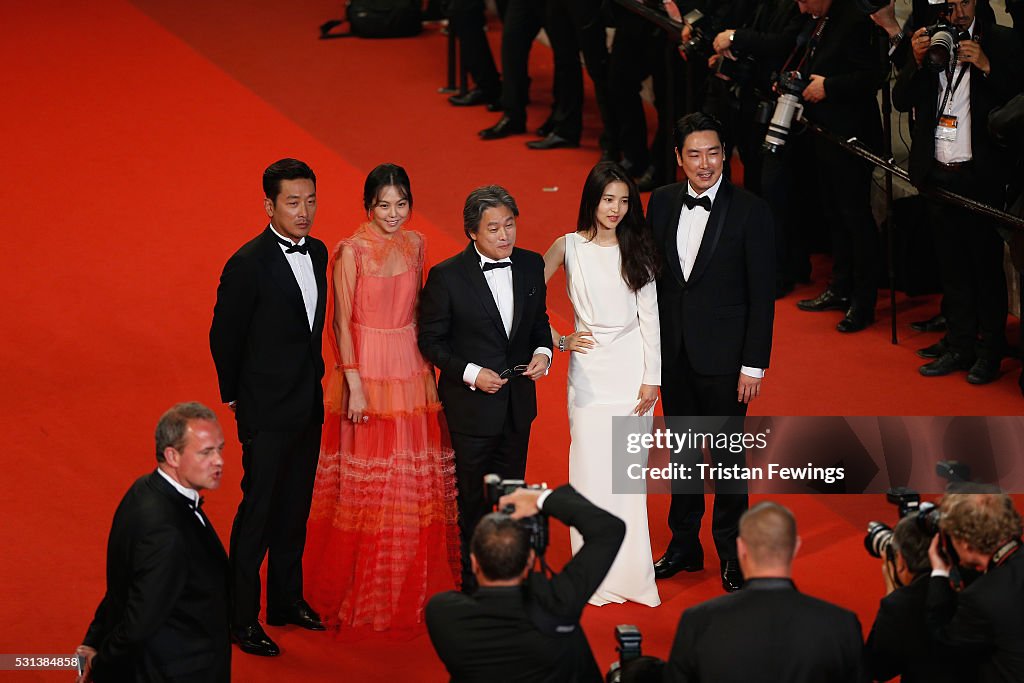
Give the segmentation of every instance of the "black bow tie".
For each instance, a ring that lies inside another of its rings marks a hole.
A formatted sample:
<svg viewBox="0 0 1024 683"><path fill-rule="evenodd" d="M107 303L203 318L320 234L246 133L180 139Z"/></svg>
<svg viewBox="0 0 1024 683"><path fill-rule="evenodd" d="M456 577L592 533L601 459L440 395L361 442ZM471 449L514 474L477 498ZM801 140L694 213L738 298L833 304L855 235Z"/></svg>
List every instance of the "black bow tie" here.
<svg viewBox="0 0 1024 683"><path fill-rule="evenodd" d="M507 261L502 261L500 262L493 262L483 263L482 267L482 271L486 272L490 270L495 269L511 267L511 263Z"/></svg>
<svg viewBox="0 0 1024 683"><path fill-rule="evenodd" d="M712 206L711 198L707 196L698 197L694 197L686 193L683 196L683 202L690 211L697 206L700 206L710 213Z"/></svg>
<svg viewBox="0 0 1024 683"><path fill-rule="evenodd" d="M189 507L195 511L198 511L204 504L205 500L201 495L197 500L188 499Z"/></svg>
<svg viewBox="0 0 1024 683"><path fill-rule="evenodd" d="M286 254L296 253L300 253L304 255L308 254L308 244L295 244L288 240L278 238L277 241L283 246L288 247L285 251Z"/></svg>

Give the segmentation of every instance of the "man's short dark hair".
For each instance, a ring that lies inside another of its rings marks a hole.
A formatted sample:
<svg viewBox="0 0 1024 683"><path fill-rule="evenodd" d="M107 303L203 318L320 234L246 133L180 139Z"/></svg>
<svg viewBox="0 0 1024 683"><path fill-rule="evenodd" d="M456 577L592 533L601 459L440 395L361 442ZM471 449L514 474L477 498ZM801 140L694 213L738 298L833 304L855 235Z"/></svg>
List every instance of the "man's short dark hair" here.
<svg viewBox="0 0 1024 683"><path fill-rule="evenodd" d="M678 150L682 152L686 138L693 133L703 131L714 131L722 141L722 125L714 116L700 112L694 112L684 116L678 120L674 129L674 135L675 145Z"/></svg>
<svg viewBox="0 0 1024 683"><path fill-rule="evenodd" d="M529 533L520 523L504 513L490 513L481 519L474 531L470 546L480 568L487 579L498 581L517 578L527 566L530 552Z"/></svg>
<svg viewBox="0 0 1024 683"><path fill-rule="evenodd" d="M156 451L156 458L158 462L165 462L164 451L167 447L171 447L180 452L183 451L189 423L194 420L205 420L216 421L216 415L212 410L198 402L183 402L175 405L164 413L159 420L155 431Z"/></svg>
<svg viewBox="0 0 1024 683"><path fill-rule="evenodd" d="M909 571L916 576L930 571L931 567L928 552L932 537L921 528L917 520L917 512L904 516L894 527L892 541L893 547L903 558Z"/></svg>
<svg viewBox="0 0 1024 683"><path fill-rule="evenodd" d="M285 180L308 179L312 181L315 189L316 183L316 177L313 171L305 162L292 158L285 158L277 161L267 167L263 174L262 185L266 197L272 201L276 201L281 189L281 182Z"/></svg>
<svg viewBox="0 0 1024 683"><path fill-rule="evenodd" d="M491 185L475 189L467 197L464 207L464 230L466 237L470 238L471 233L476 233L478 229L484 213L488 209L504 206L508 208L515 217L519 216L518 208L515 200L505 188L497 185Z"/></svg>

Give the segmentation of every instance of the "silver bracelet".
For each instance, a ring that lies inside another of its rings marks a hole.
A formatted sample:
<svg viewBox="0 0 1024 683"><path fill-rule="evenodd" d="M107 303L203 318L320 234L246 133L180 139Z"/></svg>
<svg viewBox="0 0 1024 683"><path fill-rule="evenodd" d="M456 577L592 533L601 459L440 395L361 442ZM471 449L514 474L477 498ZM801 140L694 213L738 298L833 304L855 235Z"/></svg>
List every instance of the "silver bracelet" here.
<svg viewBox="0 0 1024 683"><path fill-rule="evenodd" d="M561 353L565 351L565 341L566 337L564 335L559 338L558 343L558 349Z"/></svg>

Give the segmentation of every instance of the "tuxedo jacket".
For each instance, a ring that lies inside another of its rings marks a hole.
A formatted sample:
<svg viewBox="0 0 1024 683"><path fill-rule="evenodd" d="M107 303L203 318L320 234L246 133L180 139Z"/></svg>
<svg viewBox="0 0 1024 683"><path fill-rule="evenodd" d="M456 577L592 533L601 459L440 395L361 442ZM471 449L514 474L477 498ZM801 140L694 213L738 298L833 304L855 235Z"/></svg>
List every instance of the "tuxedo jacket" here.
<svg viewBox="0 0 1024 683"><path fill-rule="evenodd" d="M832 3L818 47L802 70L805 77L817 74L825 77L826 98L822 102L805 104L805 115L811 121L842 138L857 137L870 148L880 151L882 131L877 92L883 81L888 63L881 45L881 33L870 19L850 0L837 0ZM807 20L812 27L817 21L808 16ZM800 47L796 62L804 52Z"/></svg>
<svg viewBox="0 0 1024 683"><path fill-rule="evenodd" d="M124 496L115 513L108 541L106 577L107 589L83 642L98 651L93 661L94 680L98 683L185 681L200 683L228 683L230 679L230 655L228 602L229 574L227 555L208 518L204 527L193 511L191 501L174 489L159 473L153 472L137 480Z"/></svg>
<svg viewBox="0 0 1024 683"><path fill-rule="evenodd" d="M862 653L861 629L855 614L832 604L800 593L789 579L751 579L740 591L709 600L683 612L665 670L665 681L669 683L867 683Z"/></svg>
<svg viewBox="0 0 1024 683"><path fill-rule="evenodd" d="M428 601L425 617L432 643L455 683L513 681L536 683L600 683L603 679L579 620L587 601L603 580L615 558L624 537L625 525L620 519L594 505L567 484L551 492L545 502L543 513L577 529L584 537L584 545L559 573L550 578L536 572L530 574L523 585L511 587L481 587L473 596L453 591L437 594Z"/></svg>
<svg viewBox="0 0 1024 683"><path fill-rule="evenodd" d="M261 234L241 247L228 261L221 276L210 334L210 347L218 375L221 398L224 402L237 401L236 416L240 429L252 433L258 431L297 431L311 423L324 421L321 381L324 374L322 339L325 315L327 250L323 242L310 237L306 238L316 280L318 296L313 326L311 332L300 288L275 235L268 226Z"/></svg>
<svg viewBox="0 0 1024 683"><path fill-rule="evenodd" d="M970 65L971 146L974 163L974 172L980 175L982 184L1001 187L1006 184L1008 169L1008 157L1002 148L993 141L988 129L988 118L992 110L1005 104L1024 89L1024 50L1019 39L1011 30L978 18L975 27L982 49L989 58L992 70L987 78L976 66ZM909 169L912 182L918 186L924 186L933 163L935 148L935 127L938 118L939 78L938 73L926 67L921 69L911 55L899 74L892 93L894 107L901 111L915 111L915 123L913 127ZM1001 192L996 190L992 198L1001 196Z"/></svg>
<svg viewBox="0 0 1024 683"><path fill-rule="evenodd" d="M925 625L926 603L929 579L923 574L906 586L900 587L882 599L865 646L865 655L867 668L872 680L887 681L899 675L901 683L968 683L975 680L974 671L969 662L951 653L949 649L932 638Z"/></svg>
<svg viewBox="0 0 1024 683"><path fill-rule="evenodd" d="M775 256L772 215L766 203L748 191L735 187L723 178L712 208L690 277L684 279L677 246L679 214L686 209L681 198L687 193L686 181L665 186L654 191L648 204L647 221L665 261L657 286L664 374L673 373L684 350L695 372L705 375L723 375L739 372L741 366L768 368L771 348L774 312Z"/></svg>
<svg viewBox="0 0 1024 683"><path fill-rule="evenodd" d="M978 683L1007 683L1024 681L1024 550L1019 550L1002 565L989 570L959 593L954 592L947 578L933 576L929 580L927 602L927 624L932 635L951 651L952 655L978 664Z"/></svg>
<svg viewBox="0 0 1024 683"><path fill-rule="evenodd" d="M473 390L462 381L465 368L471 362L499 373L509 368L529 363L536 347L552 348L548 317L542 256L516 247L510 255L513 285L513 318L510 335L506 334L498 309L485 279L474 243L470 242L464 251L431 268L419 302L418 344L423 355L440 370L438 389L450 431L486 437L502 433L509 410L517 431L527 428L537 414L535 382L524 376L514 377L493 394Z"/></svg>

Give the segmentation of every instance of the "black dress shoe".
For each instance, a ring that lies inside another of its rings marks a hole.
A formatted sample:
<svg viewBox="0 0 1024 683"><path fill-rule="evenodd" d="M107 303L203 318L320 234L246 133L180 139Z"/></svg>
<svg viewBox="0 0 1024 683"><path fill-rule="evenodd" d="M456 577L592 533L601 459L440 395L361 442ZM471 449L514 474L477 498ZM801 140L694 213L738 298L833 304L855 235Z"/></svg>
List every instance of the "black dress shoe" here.
<svg viewBox="0 0 1024 683"><path fill-rule="evenodd" d="M485 104L493 104L498 102L499 98L497 94L487 92L478 88L475 88L462 95L452 95L447 100L454 106L466 107L467 106L475 106Z"/></svg>
<svg viewBox="0 0 1024 683"><path fill-rule="evenodd" d="M312 631L322 631L326 630L319 615L302 599L291 605L283 608L267 609L267 625L282 626L288 624L293 624Z"/></svg>
<svg viewBox="0 0 1024 683"><path fill-rule="evenodd" d="M864 329L875 321L874 310L873 306L869 308L854 305L849 308L844 318L837 324L836 329L842 333L854 333Z"/></svg>
<svg viewBox="0 0 1024 683"><path fill-rule="evenodd" d="M681 571L688 572L695 572L702 571L704 567L703 560L703 552L699 547L697 552L687 553L668 551L654 563L655 579L665 579L670 578Z"/></svg>
<svg viewBox="0 0 1024 683"><path fill-rule="evenodd" d="M978 358L975 363L971 366L967 376L967 381L972 384L981 385L990 383L998 379L1000 372L1000 358Z"/></svg>
<svg viewBox="0 0 1024 683"><path fill-rule="evenodd" d="M814 299L805 299L797 302L797 306L800 310L812 312L817 312L831 310L846 310L850 308L850 298L838 295L830 289L827 289Z"/></svg>
<svg viewBox="0 0 1024 683"><path fill-rule="evenodd" d="M934 344L917 350L915 354L924 359L936 359L940 357L951 350L944 337Z"/></svg>
<svg viewBox="0 0 1024 683"><path fill-rule="evenodd" d="M479 131L479 136L484 140L494 140L504 138L511 135L522 134L526 132L525 123L513 121L509 116L502 116L500 120L493 126Z"/></svg>
<svg viewBox="0 0 1024 683"><path fill-rule="evenodd" d="M944 332L947 328L947 320L941 313L927 320L911 322L910 326L913 330L923 332Z"/></svg>
<svg viewBox="0 0 1024 683"><path fill-rule="evenodd" d="M721 569L722 585L725 591L730 592L734 592L739 590L743 587L744 579L739 565L738 560L726 560Z"/></svg>
<svg viewBox="0 0 1024 683"><path fill-rule="evenodd" d="M269 657L280 655L280 648L264 631L258 622L245 626L232 628L231 637L244 653Z"/></svg>
<svg viewBox="0 0 1024 683"><path fill-rule="evenodd" d="M544 138L551 134L554 130L555 124L552 118L548 118L541 126L537 128L535 132L538 137Z"/></svg>
<svg viewBox="0 0 1024 683"><path fill-rule="evenodd" d="M959 352L953 351L948 351L932 362L919 367L920 374L927 377L944 376L952 373L956 371L967 370L971 368L974 363L974 358Z"/></svg>
<svg viewBox="0 0 1024 683"><path fill-rule="evenodd" d="M528 148L536 150L545 150L561 148L574 148L579 147L579 143L562 137L555 133L551 133L541 140L530 141L526 143Z"/></svg>

